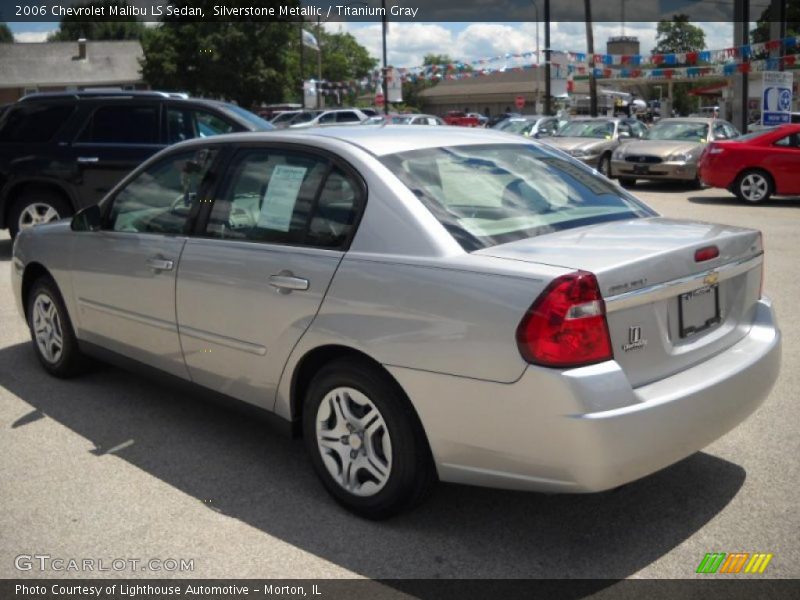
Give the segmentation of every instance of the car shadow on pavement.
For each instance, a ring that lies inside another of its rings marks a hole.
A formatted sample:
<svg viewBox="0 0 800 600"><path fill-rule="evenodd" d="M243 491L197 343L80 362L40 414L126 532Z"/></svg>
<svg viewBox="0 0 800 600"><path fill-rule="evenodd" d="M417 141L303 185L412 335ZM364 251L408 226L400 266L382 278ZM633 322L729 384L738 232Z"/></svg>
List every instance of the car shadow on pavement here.
<svg viewBox="0 0 800 600"><path fill-rule="evenodd" d="M0 423L4 435L44 418L52 419L93 443L92 455L111 453L202 502L206 507L242 521L303 550L369 578L623 578L641 570L698 531L733 499L747 478L740 466L700 452L661 472L609 492L587 495L545 495L441 484L429 500L414 511L384 522L370 522L350 515L332 501L317 480L305 456L302 442L275 435L266 425L239 412L183 394L115 368L102 369L78 379L59 382L43 373L28 343L0 349L0 385L31 406L31 412L10 423ZM686 566L686 577L696 568L693 559Z"/></svg>
<svg viewBox="0 0 800 600"><path fill-rule="evenodd" d="M742 208L749 207L771 207L800 208L800 198L796 197L792 197L772 198L766 202L752 203L743 202L733 195L725 195L723 196L688 196L688 201L696 204L711 205L720 205L740 207Z"/></svg>

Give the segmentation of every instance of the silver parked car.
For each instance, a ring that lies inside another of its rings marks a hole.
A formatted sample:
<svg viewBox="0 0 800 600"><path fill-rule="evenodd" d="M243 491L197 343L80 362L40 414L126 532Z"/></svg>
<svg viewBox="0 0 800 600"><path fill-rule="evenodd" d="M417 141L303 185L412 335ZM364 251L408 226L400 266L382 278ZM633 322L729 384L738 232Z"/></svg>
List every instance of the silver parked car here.
<svg viewBox="0 0 800 600"><path fill-rule="evenodd" d="M370 518L384 518L421 501L435 480L527 490L590 492L609 489L652 473L701 449L745 419L767 396L780 370L780 335L769 300L762 296L763 248L758 230L664 218L594 170L545 144L490 131L442 127L434 137L421 128L387 126L220 136L173 145L134 171L100 203L65 221L30 228L19 235L13 249L13 288L43 368L57 377L76 375L90 355L123 365L153 367L187 386L258 407L304 437L311 463L328 491L347 508Z"/></svg>
<svg viewBox="0 0 800 600"><path fill-rule="evenodd" d="M542 115L524 115L519 117L511 117L500 122L493 128L497 130L519 135L538 138L553 135L559 129L559 122L557 117L546 116Z"/></svg>
<svg viewBox="0 0 800 600"><path fill-rule="evenodd" d="M568 121L551 137L546 138L545 142L554 146L566 152L572 156L593 167L606 176L610 175L610 167L612 154L622 143L641 138L647 133L647 127L636 119L630 118L600 118L578 118Z"/></svg>
<svg viewBox="0 0 800 600"><path fill-rule="evenodd" d="M611 164L611 177L618 177L623 185L634 185L637 179L685 181L700 187L698 167L699 159L708 142L732 139L740 135L733 125L724 120L705 118L668 118L661 120L648 131L642 139L621 145L613 152Z"/></svg>

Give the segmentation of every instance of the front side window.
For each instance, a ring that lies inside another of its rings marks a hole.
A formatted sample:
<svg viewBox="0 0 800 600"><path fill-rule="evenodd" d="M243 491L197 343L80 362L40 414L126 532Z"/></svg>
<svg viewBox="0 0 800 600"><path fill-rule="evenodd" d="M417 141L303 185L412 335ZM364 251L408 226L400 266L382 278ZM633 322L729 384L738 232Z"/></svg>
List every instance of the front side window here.
<svg viewBox="0 0 800 600"><path fill-rule="evenodd" d="M38 105L32 104L11 109L6 115L4 120L0 121L0 142L13 143L37 143L46 142L52 139L61 127L74 111L74 105Z"/></svg>
<svg viewBox="0 0 800 600"><path fill-rule="evenodd" d="M323 113L319 118L318 123L323 124L334 123L336 119L336 113Z"/></svg>
<svg viewBox="0 0 800 600"><path fill-rule="evenodd" d="M776 146L784 148L800 148L800 134L795 133L783 137L773 143Z"/></svg>
<svg viewBox="0 0 800 600"><path fill-rule="evenodd" d="M229 122L212 113L203 110L187 108L170 107L167 111L167 120L168 142L170 144L199 137L207 137L234 132L234 126Z"/></svg>
<svg viewBox="0 0 800 600"><path fill-rule="evenodd" d="M79 137L78 141L84 143L133 144L146 145L159 143L158 126L159 107L153 103L149 105L130 105L106 106L98 108L90 118Z"/></svg>
<svg viewBox="0 0 800 600"><path fill-rule="evenodd" d="M465 250L471 251L555 231L602 222L656 215L652 211L610 182L593 174L591 170L555 150L533 145L503 144L497 145L463 146L425 149L384 156L381 160L421 201Z"/></svg>
<svg viewBox="0 0 800 600"><path fill-rule="evenodd" d="M183 234L193 203L216 155L216 150L202 149L204 150L185 152L173 155L142 172L117 194L113 200L107 219L107 228L113 231L139 233Z"/></svg>
<svg viewBox="0 0 800 600"><path fill-rule="evenodd" d="M218 238L269 243L300 244L322 247L337 247L343 244L352 232L359 207L359 192L352 180L326 159L292 151L260 149L242 152L231 169L231 174L222 197L215 201L206 229L206 235Z"/></svg>

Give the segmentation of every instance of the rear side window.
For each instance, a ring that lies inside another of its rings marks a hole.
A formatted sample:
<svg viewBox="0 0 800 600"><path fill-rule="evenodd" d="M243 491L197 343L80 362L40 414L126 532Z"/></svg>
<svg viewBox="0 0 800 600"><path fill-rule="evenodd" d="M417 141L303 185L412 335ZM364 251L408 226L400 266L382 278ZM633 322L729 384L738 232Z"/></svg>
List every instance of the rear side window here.
<svg viewBox="0 0 800 600"><path fill-rule="evenodd" d="M98 108L92 115L78 139L79 142L88 143L131 144L158 144L158 105L126 105L124 106L107 106Z"/></svg>
<svg viewBox="0 0 800 600"><path fill-rule="evenodd" d="M356 122L360 121L360 120L357 114L351 111L341 111L337 113L336 122Z"/></svg>
<svg viewBox="0 0 800 600"><path fill-rule="evenodd" d="M656 215L652 211L608 181L595 175L589 168L544 146L512 144L432 148L385 156L382 161L423 203L465 250L471 251L555 231L603 222Z"/></svg>
<svg viewBox="0 0 800 600"><path fill-rule="evenodd" d="M74 111L74 105L30 105L14 108L8 111L4 120L0 121L0 142L13 143L38 143L50 141Z"/></svg>
<svg viewBox="0 0 800 600"><path fill-rule="evenodd" d="M350 178L323 158L292 151L263 149L247 151L240 154L231 170L225 193L214 202L206 230L208 236L225 239L272 243L301 244L319 247L339 247L347 240L353 229L359 207L359 190Z"/></svg>

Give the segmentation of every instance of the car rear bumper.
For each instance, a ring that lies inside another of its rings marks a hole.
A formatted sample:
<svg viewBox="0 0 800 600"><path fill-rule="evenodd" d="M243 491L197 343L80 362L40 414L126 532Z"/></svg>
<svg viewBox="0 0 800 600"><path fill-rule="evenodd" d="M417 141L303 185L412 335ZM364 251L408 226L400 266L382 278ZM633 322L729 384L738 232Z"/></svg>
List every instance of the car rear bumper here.
<svg viewBox="0 0 800 600"><path fill-rule="evenodd" d="M781 359L780 335L768 299L758 303L755 322L747 336L723 352L676 375L633 389L616 361L566 371L529 367L517 383L500 384L394 367L389 368L411 398L426 431L441 480L502 488L568 492L593 492L613 488L655 472L698 451L737 426L765 400L777 378Z"/></svg>
<svg viewBox="0 0 800 600"><path fill-rule="evenodd" d="M647 168L647 172L637 172L636 168L639 164L618 160L612 160L611 167L611 173L613 177L640 179L667 180L694 181L698 176L698 171L697 164L693 163L688 163L666 162L645 165Z"/></svg>

